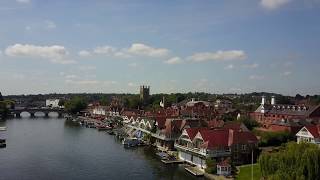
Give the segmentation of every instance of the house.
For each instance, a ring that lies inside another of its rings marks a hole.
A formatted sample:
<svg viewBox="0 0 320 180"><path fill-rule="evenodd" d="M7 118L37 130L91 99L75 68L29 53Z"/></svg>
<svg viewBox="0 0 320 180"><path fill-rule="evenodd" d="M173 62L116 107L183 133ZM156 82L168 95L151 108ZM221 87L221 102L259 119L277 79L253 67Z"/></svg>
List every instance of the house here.
<svg viewBox="0 0 320 180"><path fill-rule="evenodd" d="M227 127L219 129L199 128L195 128L185 129L181 135L176 142L174 146L178 151L178 155L179 159L194 165L202 169L206 169L206 159L210 159L214 158L219 162L227 158L231 158L235 164L243 164L251 162L251 152L256 150L258 141L255 135L249 131L243 131L239 125L234 126L232 125L228 125L231 127Z"/></svg>
<svg viewBox="0 0 320 180"><path fill-rule="evenodd" d="M230 164L229 164L227 160L226 160L219 162L217 165L217 175L221 175L226 176L232 175L231 174L232 169Z"/></svg>
<svg viewBox="0 0 320 180"><path fill-rule="evenodd" d="M58 99L47 99L46 102L46 107L56 108L61 107L59 105L59 101L61 100Z"/></svg>
<svg viewBox="0 0 320 180"><path fill-rule="evenodd" d="M283 119L305 119L309 118L318 119L320 118L320 105L315 106L299 105L277 104L276 103L275 97L271 97L271 103L267 105L265 97L263 95L261 105L254 112L250 113L250 117L258 122L263 125L263 127L267 128L273 123L276 121L280 121Z"/></svg>
<svg viewBox="0 0 320 180"><path fill-rule="evenodd" d="M92 108L92 114L95 115L99 115L106 116L108 113L108 107L106 106L96 106Z"/></svg>
<svg viewBox="0 0 320 180"><path fill-rule="evenodd" d="M227 110L232 108L232 102L229 100L227 100L217 99L214 104L214 107L217 109L225 109Z"/></svg>
<svg viewBox="0 0 320 180"><path fill-rule="evenodd" d="M297 143L304 142L314 143L315 144L320 145L320 125L306 125L308 126L304 126L296 135L297 139Z"/></svg>

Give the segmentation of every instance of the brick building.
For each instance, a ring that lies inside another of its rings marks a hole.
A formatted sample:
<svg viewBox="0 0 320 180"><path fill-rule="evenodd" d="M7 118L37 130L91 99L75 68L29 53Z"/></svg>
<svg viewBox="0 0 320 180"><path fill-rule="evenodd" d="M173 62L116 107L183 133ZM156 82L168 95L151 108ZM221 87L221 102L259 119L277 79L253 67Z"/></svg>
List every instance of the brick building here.
<svg viewBox="0 0 320 180"><path fill-rule="evenodd" d="M251 118L256 120L266 128L278 121L280 121L283 119L319 119L320 117L320 105L315 106L301 105L276 104L276 102L275 97L272 97L271 102L270 104L266 104L266 100L265 97L262 97L262 101L260 106L253 112L249 114Z"/></svg>

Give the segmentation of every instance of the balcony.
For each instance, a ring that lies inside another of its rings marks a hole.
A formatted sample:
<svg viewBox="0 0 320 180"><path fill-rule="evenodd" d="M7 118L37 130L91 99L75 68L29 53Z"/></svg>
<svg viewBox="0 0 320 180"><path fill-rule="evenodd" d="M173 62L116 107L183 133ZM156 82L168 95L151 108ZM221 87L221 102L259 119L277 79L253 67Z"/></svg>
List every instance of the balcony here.
<svg viewBox="0 0 320 180"><path fill-rule="evenodd" d="M187 152L196 153L194 154L200 155L206 157L207 155L207 154L199 149L200 148L189 147L175 143L174 146L177 150L181 150Z"/></svg>
<svg viewBox="0 0 320 180"><path fill-rule="evenodd" d="M183 151L192 153L206 157L222 157L231 156L231 152L230 149L220 150L207 150L201 149L194 147L187 146L176 143L175 142L174 146L177 150L181 150Z"/></svg>

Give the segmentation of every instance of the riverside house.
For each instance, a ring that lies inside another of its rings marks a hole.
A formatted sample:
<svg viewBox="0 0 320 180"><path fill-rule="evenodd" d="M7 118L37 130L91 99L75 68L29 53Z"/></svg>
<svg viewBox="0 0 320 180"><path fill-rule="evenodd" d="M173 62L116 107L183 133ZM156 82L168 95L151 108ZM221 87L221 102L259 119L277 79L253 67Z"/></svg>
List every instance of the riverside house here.
<svg viewBox="0 0 320 180"><path fill-rule="evenodd" d="M314 143L315 144L320 145L320 125L306 125L308 126L304 126L296 135L297 139L297 143L304 142Z"/></svg>
<svg viewBox="0 0 320 180"><path fill-rule="evenodd" d="M229 127L224 127L220 129L198 128L191 128L183 130L182 135L179 137L174 146L178 151L179 159L183 160L188 163L195 165L203 170L206 168L206 159L214 159L218 162L221 162L230 157L234 164L243 164L251 162L251 153L257 149L257 145L258 141L256 137L253 133L249 131L245 131L241 128L243 124L239 125L229 125Z"/></svg>

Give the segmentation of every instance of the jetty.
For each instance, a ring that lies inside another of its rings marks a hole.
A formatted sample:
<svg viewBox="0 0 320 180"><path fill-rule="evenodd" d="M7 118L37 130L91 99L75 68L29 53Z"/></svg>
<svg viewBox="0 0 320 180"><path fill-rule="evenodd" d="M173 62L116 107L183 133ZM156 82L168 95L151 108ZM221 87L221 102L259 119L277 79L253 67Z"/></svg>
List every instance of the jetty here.
<svg viewBox="0 0 320 180"><path fill-rule="evenodd" d="M201 177L199 176L204 176L205 173L198 168L196 167L191 166L187 166L186 168L185 166L185 170L195 176Z"/></svg>

